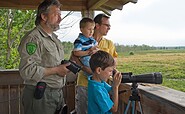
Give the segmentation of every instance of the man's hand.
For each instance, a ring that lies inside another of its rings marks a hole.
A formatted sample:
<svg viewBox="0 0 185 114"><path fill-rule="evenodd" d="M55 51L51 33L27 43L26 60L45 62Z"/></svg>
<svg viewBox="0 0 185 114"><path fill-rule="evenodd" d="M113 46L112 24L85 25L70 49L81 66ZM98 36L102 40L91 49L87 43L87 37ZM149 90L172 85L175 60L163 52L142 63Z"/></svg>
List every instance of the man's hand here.
<svg viewBox="0 0 185 114"><path fill-rule="evenodd" d="M71 72L66 68L66 67L70 65L70 63L65 63L67 64L62 64L56 67L56 72L58 75L63 77L67 75L67 73Z"/></svg>

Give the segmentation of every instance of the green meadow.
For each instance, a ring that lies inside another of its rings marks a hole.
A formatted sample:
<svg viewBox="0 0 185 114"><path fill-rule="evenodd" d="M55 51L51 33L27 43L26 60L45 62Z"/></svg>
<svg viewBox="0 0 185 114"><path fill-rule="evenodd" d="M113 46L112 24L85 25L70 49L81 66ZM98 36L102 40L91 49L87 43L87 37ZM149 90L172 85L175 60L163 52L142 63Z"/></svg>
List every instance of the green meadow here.
<svg viewBox="0 0 185 114"><path fill-rule="evenodd" d="M117 60L117 69L122 72L132 72L134 76L135 75L150 73L156 72L160 72L162 73L163 81L162 85L167 87L175 89L181 91L185 92L185 51L184 49L181 49L177 50L160 50L140 51L132 52L132 54L130 54L130 52L119 53L119 56Z"/></svg>

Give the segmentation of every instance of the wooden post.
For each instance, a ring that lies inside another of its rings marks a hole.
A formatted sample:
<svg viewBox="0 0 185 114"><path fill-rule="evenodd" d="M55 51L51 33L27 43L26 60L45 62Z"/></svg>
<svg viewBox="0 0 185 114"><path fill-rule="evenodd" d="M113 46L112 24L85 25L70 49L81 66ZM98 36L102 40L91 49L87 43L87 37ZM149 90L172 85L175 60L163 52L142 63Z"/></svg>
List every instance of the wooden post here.
<svg viewBox="0 0 185 114"><path fill-rule="evenodd" d="M82 17L88 17L93 19L94 17L94 11L90 10L83 10L81 11Z"/></svg>

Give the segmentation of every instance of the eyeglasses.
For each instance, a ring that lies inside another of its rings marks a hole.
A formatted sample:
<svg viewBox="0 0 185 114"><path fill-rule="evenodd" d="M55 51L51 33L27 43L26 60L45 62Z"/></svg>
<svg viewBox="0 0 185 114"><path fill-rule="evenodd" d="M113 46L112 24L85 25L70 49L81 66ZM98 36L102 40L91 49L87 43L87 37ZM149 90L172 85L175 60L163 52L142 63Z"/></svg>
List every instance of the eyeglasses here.
<svg viewBox="0 0 185 114"><path fill-rule="evenodd" d="M111 26L110 24L106 24L102 23L101 25L104 25L108 27L112 27Z"/></svg>

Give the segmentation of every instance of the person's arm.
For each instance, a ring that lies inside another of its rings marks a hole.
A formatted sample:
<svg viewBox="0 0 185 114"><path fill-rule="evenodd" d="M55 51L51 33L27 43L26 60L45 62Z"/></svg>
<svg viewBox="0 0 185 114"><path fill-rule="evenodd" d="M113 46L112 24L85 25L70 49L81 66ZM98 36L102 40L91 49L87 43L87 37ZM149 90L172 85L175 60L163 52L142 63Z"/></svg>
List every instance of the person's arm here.
<svg viewBox="0 0 185 114"><path fill-rule="evenodd" d="M89 49L85 51L79 50L74 50L73 53L74 55L79 57L89 55L91 55L95 53L99 50L98 47L99 46L94 46Z"/></svg>
<svg viewBox="0 0 185 114"><path fill-rule="evenodd" d="M121 82L122 77L121 73L119 73L117 72L113 77L113 88L112 86L113 92L113 100L114 104L112 108L111 109L112 112L117 112L118 106L118 92L119 86Z"/></svg>
<svg viewBox="0 0 185 114"><path fill-rule="evenodd" d="M54 74L61 76L62 77L66 76L67 73L69 73L69 70L65 67L71 64L69 63L66 64L58 65L57 67L47 68L44 69L44 76L56 75Z"/></svg>
<svg viewBox="0 0 185 114"><path fill-rule="evenodd" d="M82 57L83 56L89 55L91 50L90 49L86 50L82 50L83 45L83 41L81 41L82 39L80 37L74 41L74 47L73 52L74 56Z"/></svg>
<svg viewBox="0 0 185 114"><path fill-rule="evenodd" d="M81 66L83 71L88 73L91 74L92 74L92 72L90 68L82 64L82 63L79 58L79 56L75 56L74 53L74 51L71 52L70 60L77 62L75 63Z"/></svg>

